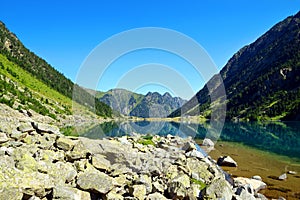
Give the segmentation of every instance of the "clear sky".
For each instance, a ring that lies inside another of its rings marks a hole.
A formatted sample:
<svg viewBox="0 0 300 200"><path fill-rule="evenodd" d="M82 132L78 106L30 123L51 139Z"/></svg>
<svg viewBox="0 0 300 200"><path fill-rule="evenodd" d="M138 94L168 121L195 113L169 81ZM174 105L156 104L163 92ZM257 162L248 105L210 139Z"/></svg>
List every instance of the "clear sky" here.
<svg viewBox="0 0 300 200"><path fill-rule="evenodd" d="M254 0L248 1L244 0L200 0L190 1L168 0L130 0L126 1L104 0L84 1L72 0L60 0L22 1L1 1L0 20L4 22L9 29L16 34L23 43L32 51L43 58L55 68L74 81L80 67L89 54L95 47L108 38L123 31L144 27L161 27L175 30L189 36L200 44L210 56L219 70L223 67L231 56L243 46L252 42L278 22L289 16L297 13L300 8L300 0ZM153 63L158 63L172 68L187 79L193 92L197 92L203 85L205 81L197 76L190 65L183 60L167 52L146 50L139 52L133 52L114 62L100 81L98 86L98 90L106 90L118 86L118 81L129 71L144 64ZM158 90L159 92L170 91L185 98L191 97L191 92L177 92L167 86L153 83L155 84L141 85L136 91L143 93L149 90Z"/></svg>

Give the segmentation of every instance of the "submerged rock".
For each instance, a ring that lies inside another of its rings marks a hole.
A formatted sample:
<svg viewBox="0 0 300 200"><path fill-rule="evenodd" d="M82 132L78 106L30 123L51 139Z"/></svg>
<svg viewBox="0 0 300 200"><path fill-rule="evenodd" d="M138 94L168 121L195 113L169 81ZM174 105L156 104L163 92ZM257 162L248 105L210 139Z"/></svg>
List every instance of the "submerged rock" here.
<svg viewBox="0 0 300 200"><path fill-rule="evenodd" d="M284 180L287 179L287 174L285 173L281 175L277 178L280 180Z"/></svg>
<svg viewBox="0 0 300 200"><path fill-rule="evenodd" d="M207 138L205 138L202 143L203 146L214 147L215 144L214 143L211 139Z"/></svg>
<svg viewBox="0 0 300 200"><path fill-rule="evenodd" d="M219 166L223 166L236 167L238 166L236 162L237 161L235 161L229 156L221 156L220 158L219 156L217 163Z"/></svg>

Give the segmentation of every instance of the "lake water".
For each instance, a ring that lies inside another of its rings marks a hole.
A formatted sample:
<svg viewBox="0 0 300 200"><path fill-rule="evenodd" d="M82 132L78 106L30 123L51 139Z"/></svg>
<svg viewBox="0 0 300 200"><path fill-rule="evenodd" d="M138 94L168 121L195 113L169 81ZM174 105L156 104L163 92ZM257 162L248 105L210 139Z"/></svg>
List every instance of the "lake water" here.
<svg viewBox="0 0 300 200"><path fill-rule="evenodd" d="M134 122L109 122L97 125L90 129L82 135L89 138L98 139L106 137L112 137L128 135L132 133L167 135L169 134L184 137L192 136L198 144L202 144L202 139L209 136L216 141L215 149L208 154L216 160L220 155L230 155L238 164L238 168L223 168L233 176L238 176L251 177L255 175L260 175L267 184L268 188L262 191L269 199L276 198L281 196L287 199L300 199L300 122L275 122L271 123L243 122L238 123L226 122L224 125L221 133L210 133L212 129L209 123L202 124L167 122L150 122L146 121ZM288 179L284 181L277 180L277 177L289 170L296 171L297 175L288 175Z"/></svg>
<svg viewBox="0 0 300 200"><path fill-rule="evenodd" d="M220 135L216 134L215 140L241 143L248 146L265 151L272 152L279 155L283 155L300 160L300 122L287 122L265 123L250 122L239 123L228 122L224 124L223 129ZM132 133L151 134L157 134L162 136L168 134L184 137L192 136L195 140L202 139L208 136L208 131L210 128L210 123L200 124L194 124L170 122L152 122L144 121L134 122L128 121L126 122L107 122L95 126L82 135L89 138L97 139L105 137L111 137L127 135Z"/></svg>

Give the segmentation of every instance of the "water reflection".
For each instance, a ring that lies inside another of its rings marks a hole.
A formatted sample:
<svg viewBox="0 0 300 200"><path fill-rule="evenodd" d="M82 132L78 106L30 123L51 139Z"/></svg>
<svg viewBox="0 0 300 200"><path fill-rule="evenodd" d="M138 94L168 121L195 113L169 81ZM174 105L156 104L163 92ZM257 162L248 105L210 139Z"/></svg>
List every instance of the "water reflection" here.
<svg viewBox="0 0 300 200"><path fill-rule="evenodd" d="M266 123L249 122L239 123L228 122L225 123L219 140L235 142L241 143L267 151L273 152L277 154L300 158L300 122L288 122ZM125 135L129 135L133 132L143 134L157 134L163 136L169 134L184 137L190 136L196 139L202 139L207 137L207 130L211 130L209 123L199 124L194 124L170 122L165 122L161 121L157 122L139 121L141 122L109 122L97 125L86 132L83 136L95 139L99 139L105 137L116 137Z"/></svg>

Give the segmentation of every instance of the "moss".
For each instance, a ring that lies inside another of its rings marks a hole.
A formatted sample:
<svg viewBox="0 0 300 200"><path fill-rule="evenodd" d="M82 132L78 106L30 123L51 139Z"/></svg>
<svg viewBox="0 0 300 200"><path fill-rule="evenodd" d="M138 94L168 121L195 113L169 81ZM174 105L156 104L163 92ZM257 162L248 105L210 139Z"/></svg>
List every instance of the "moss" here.
<svg viewBox="0 0 300 200"><path fill-rule="evenodd" d="M142 138L146 140L152 140L153 138L153 136L149 134L146 135L142 137Z"/></svg>
<svg viewBox="0 0 300 200"><path fill-rule="evenodd" d="M202 190L208 186L203 182L199 180L192 178L191 177L191 182L198 185L199 186L199 190Z"/></svg>
<svg viewBox="0 0 300 200"><path fill-rule="evenodd" d="M140 139L136 142L143 145L151 145L155 146L155 143L151 140L153 139Z"/></svg>

